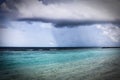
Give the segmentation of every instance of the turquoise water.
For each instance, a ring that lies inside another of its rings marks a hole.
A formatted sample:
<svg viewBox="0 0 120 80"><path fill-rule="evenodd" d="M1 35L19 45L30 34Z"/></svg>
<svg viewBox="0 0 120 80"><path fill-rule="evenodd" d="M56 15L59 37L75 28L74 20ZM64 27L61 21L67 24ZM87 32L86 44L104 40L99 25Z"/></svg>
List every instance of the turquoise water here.
<svg viewBox="0 0 120 80"><path fill-rule="evenodd" d="M115 49L116 48L112 49L86 49L68 50L63 50L45 51L4 51L0 51L0 80L120 80L120 77L118 76L120 71L120 65L119 60L120 54L120 50L119 48Z"/></svg>

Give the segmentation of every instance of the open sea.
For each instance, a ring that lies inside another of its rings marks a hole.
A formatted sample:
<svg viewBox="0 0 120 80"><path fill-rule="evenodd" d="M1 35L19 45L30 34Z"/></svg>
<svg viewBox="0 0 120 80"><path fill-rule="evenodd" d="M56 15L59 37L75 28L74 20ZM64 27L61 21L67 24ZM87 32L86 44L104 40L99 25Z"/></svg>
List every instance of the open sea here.
<svg viewBox="0 0 120 80"><path fill-rule="evenodd" d="M120 80L120 48L97 48L95 49L84 49L66 50L58 50L44 51L46 50L40 51L0 51L0 80Z"/></svg>

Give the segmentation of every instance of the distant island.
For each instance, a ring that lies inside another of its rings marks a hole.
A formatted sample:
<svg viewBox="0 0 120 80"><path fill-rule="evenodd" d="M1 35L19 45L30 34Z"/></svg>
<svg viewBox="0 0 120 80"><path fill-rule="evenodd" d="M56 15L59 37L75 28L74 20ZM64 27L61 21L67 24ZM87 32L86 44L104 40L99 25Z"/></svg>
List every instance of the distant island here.
<svg viewBox="0 0 120 80"><path fill-rule="evenodd" d="M101 49L108 48L120 48L120 47L0 47L0 51L35 51L48 50L63 50L76 49L85 49L92 48L90 49L97 48L103 48Z"/></svg>

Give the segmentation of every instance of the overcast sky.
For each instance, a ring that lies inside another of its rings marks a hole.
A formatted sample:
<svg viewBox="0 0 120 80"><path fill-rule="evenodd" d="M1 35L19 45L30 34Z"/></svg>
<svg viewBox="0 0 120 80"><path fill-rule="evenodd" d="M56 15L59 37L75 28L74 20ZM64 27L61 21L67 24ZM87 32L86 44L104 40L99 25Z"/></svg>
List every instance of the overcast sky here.
<svg viewBox="0 0 120 80"><path fill-rule="evenodd" d="M120 1L118 0L18 0L0 0L0 46L14 46L19 47L17 46L24 47L74 47L85 47L96 46L105 47L103 46L109 47L120 46L120 23L118 24L108 23L104 24L93 22L96 21L111 21L115 22L120 20L120 8L119 10ZM80 23L83 21L89 23L89 21L93 21L92 24L89 24L85 25ZM59 27L56 26L56 24L59 24ZM21 21L17 20L21 18ZM77 26L76 24L77 21Z"/></svg>

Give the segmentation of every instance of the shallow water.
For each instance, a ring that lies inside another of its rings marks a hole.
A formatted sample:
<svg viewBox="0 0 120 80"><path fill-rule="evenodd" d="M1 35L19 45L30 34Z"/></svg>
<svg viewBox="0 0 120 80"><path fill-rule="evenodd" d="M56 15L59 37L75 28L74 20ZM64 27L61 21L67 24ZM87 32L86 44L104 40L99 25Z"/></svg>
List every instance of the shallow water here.
<svg viewBox="0 0 120 80"><path fill-rule="evenodd" d="M120 80L120 62L119 64L120 58L120 50L119 48L115 49L116 48L112 49L112 48L110 49L86 49L68 50L64 50L46 51L4 51L0 51L0 80Z"/></svg>

